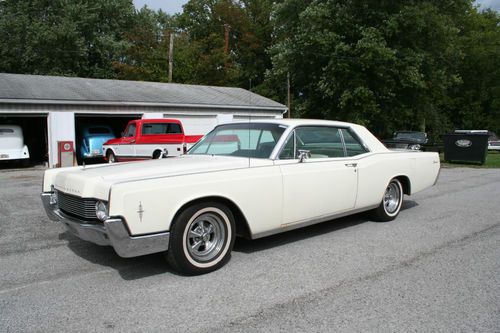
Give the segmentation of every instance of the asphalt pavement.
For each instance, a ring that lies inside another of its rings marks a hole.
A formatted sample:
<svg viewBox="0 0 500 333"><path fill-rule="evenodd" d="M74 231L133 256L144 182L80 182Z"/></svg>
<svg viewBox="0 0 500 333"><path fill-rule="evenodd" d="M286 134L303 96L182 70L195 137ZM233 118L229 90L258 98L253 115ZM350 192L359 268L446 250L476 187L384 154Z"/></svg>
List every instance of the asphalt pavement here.
<svg viewBox="0 0 500 333"><path fill-rule="evenodd" d="M220 270L203 276L185 277L172 272L160 254L127 259L118 257L112 248L94 245L80 240L67 233L62 226L46 217L39 198L43 170L0 170L0 332L367 332L500 332L500 169L443 168L437 186L406 198L403 210L394 222L374 223L366 215L361 214L254 241L237 239L231 261Z"/></svg>

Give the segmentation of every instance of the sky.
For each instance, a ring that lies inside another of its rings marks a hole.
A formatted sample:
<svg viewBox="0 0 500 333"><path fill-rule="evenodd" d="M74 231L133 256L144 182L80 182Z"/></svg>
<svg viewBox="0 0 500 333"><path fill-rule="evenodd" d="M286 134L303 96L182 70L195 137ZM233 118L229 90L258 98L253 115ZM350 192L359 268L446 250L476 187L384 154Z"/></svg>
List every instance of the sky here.
<svg viewBox="0 0 500 333"><path fill-rule="evenodd" d="M146 5L150 8L156 10L161 9L169 14L179 13L182 12L182 6L189 1L187 0L132 0L136 8L139 9Z"/></svg>
<svg viewBox="0 0 500 333"><path fill-rule="evenodd" d="M145 4L150 8L156 10L161 9L166 12L172 14L182 12L182 6L189 1L187 0L133 0L135 7L139 9L143 7ZM500 11L500 0L476 0L477 3L481 5L482 8L490 8L497 11Z"/></svg>

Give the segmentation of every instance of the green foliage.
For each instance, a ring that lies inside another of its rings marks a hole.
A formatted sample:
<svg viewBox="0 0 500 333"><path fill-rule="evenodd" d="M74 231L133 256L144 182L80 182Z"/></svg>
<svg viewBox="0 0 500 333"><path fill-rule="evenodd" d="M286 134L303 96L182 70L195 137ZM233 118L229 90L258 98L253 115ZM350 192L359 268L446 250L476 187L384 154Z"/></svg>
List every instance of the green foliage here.
<svg viewBox="0 0 500 333"><path fill-rule="evenodd" d="M458 31L450 14L454 8L441 8L433 2L380 2L372 4L359 0L315 1L306 6L304 2L285 1L278 7L276 23L285 22L285 28L278 28L282 35L272 49L273 69L268 77L283 76L290 71L294 89L294 107L295 115L345 120L365 124L384 137L397 129L420 129L435 130L442 129L445 122L439 115L443 102L450 88L460 83L456 62L460 61L461 53L457 46ZM299 13L290 13L290 8L298 9ZM291 22L288 17L296 17Z"/></svg>
<svg viewBox="0 0 500 333"><path fill-rule="evenodd" d="M441 134L457 128L500 130L500 18L497 12L476 10L472 0L419 1L303 0L188 0L182 13L174 16L145 7L137 11L130 0L0 0L0 72L61 75L166 82L168 78L169 39L174 34L173 82L243 87L284 103L286 99L288 73L292 79L292 116L345 120L364 124L381 137L389 136L395 130L425 130L436 138ZM225 29L228 37L226 50Z"/></svg>
<svg viewBox="0 0 500 333"><path fill-rule="evenodd" d="M76 1L54 0L33 0L27 1L5 0L0 2L0 72L69 75L106 78L116 76L112 67L112 62L120 56L127 43L122 37L123 32L130 28L134 13L132 2L128 0L82 0Z"/></svg>

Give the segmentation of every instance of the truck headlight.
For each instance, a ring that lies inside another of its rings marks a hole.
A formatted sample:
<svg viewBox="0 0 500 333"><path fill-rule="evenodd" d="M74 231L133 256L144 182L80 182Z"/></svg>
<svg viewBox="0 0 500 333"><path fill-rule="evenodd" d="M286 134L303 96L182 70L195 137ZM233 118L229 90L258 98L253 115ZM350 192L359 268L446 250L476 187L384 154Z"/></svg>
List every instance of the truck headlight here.
<svg viewBox="0 0 500 333"><path fill-rule="evenodd" d="M96 215L99 220L104 221L108 219L109 217L108 212L108 208L106 203L102 201L97 201L96 206L95 204Z"/></svg>

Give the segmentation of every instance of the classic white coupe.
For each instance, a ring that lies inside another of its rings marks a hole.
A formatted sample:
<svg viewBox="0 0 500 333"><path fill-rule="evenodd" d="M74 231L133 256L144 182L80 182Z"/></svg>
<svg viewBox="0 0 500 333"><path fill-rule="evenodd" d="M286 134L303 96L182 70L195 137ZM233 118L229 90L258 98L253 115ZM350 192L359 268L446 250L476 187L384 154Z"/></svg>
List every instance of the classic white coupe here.
<svg viewBox="0 0 500 333"><path fill-rule="evenodd" d="M438 153L390 151L364 127L349 123L318 120L265 120L220 125L199 141L186 155L160 160L46 170L44 177L42 199L49 218L62 222L70 232L82 239L101 245L111 245L121 257L130 257L163 251L172 268L189 275L206 273L217 269L228 262L236 236L255 239L363 211L372 211L374 219L381 221L393 220L400 211L404 196L426 189L436 183L440 167Z"/></svg>

